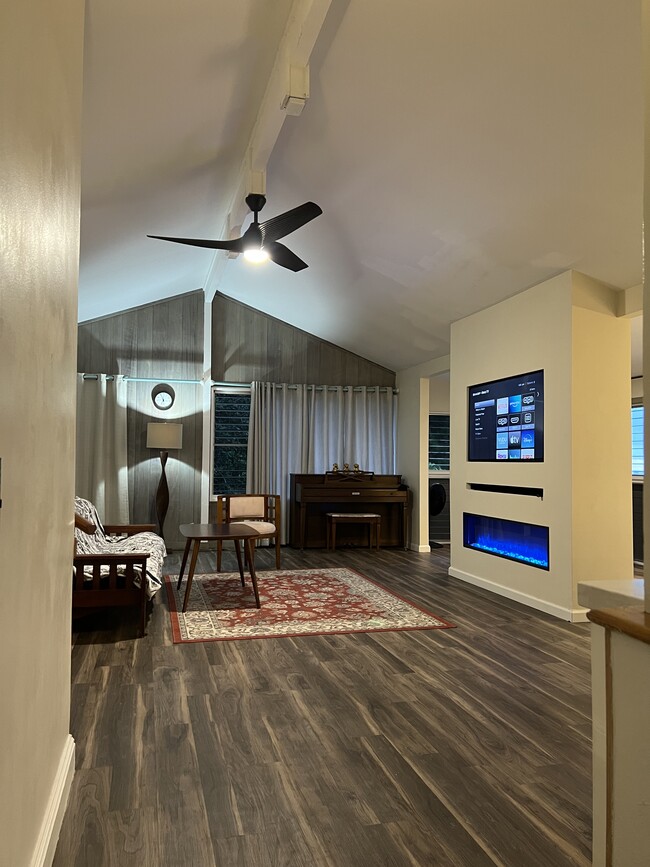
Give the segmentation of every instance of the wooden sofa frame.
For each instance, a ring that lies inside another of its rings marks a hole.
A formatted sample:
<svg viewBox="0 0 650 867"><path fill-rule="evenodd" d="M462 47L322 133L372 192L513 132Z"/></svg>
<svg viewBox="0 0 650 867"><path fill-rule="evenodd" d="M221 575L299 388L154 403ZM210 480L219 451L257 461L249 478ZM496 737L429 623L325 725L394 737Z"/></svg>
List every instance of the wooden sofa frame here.
<svg viewBox="0 0 650 867"><path fill-rule="evenodd" d="M145 552L129 553L115 553L79 554L75 553L74 557L72 609L74 614L93 609L128 606L139 607L139 634L144 636L146 624L146 565L150 554ZM104 525L105 535L130 536L140 532L156 531L155 525ZM92 535L96 529L95 525L75 513L75 527ZM140 587L135 587L133 581L140 569ZM108 567L108 573L102 573L102 567Z"/></svg>

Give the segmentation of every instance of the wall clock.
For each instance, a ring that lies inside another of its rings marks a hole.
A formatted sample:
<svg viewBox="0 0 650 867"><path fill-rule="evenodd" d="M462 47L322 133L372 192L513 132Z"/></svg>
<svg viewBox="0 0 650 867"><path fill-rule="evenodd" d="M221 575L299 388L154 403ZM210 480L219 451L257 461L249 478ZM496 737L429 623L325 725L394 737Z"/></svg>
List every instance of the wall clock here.
<svg viewBox="0 0 650 867"><path fill-rule="evenodd" d="M175 393L172 387L167 384L159 384L152 389L151 396L152 400L156 408L160 410L168 410L173 405L175 398Z"/></svg>

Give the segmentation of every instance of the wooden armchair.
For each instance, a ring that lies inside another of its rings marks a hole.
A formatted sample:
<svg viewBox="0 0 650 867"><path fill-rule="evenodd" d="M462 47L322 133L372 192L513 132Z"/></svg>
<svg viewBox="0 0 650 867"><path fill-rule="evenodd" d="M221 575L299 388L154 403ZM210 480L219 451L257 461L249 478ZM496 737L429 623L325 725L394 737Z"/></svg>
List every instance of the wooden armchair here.
<svg viewBox="0 0 650 867"><path fill-rule="evenodd" d="M261 539L275 540L275 551L276 569L280 570L281 558L280 544L281 522L281 499L279 495L271 494L240 494L236 495L219 495L217 498L216 523L243 523L255 529L259 534ZM221 571L222 542L217 542L217 571Z"/></svg>
<svg viewBox="0 0 650 867"><path fill-rule="evenodd" d="M140 633L144 634L146 622L146 604L162 585L162 566L166 550L164 542L154 531L155 525L102 525L93 504L80 498L75 498L75 550L73 562L73 613L79 613L83 610L117 606L137 606L140 611Z"/></svg>

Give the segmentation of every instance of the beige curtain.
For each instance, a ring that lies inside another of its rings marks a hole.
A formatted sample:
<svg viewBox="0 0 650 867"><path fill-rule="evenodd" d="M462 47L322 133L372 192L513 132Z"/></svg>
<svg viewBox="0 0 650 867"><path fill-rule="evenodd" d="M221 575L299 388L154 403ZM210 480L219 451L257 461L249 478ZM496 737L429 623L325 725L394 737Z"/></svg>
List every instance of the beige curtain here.
<svg viewBox="0 0 650 867"><path fill-rule="evenodd" d="M77 374L77 385L76 480L75 487L77 495L93 502L102 521L109 523L129 523L127 444L126 382L124 376L118 375L111 377L104 374L89 376Z"/></svg>
<svg viewBox="0 0 650 867"><path fill-rule="evenodd" d="M396 443L397 395L391 389L367 387L335 387L252 382L247 467L247 492L281 494L284 516L288 514L291 473L325 473L335 462L342 468L346 462L352 467L356 462L362 470L385 474L395 474ZM282 544L288 542L288 523L285 519L281 537Z"/></svg>

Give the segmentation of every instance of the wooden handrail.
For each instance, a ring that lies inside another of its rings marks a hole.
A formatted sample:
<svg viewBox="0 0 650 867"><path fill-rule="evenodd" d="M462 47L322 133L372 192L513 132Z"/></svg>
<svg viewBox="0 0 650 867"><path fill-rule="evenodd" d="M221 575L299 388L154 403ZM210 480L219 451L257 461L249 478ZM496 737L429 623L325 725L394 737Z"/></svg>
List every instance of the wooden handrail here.
<svg viewBox="0 0 650 867"><path fill-rule="evenodd" d="M84 532L92 536L96 531L96 525L75 512L74 521L74 527L80 529Z"/></svg>
<svg viewBox="0 0 650 867"><path fill-rule="evenodd" d="M650 612L645 612L641 609L629 608L618 608L616 609L598 609L587 612L587 616L590 621L602 627L613 629L645 643L650 644Z"/></svg>

